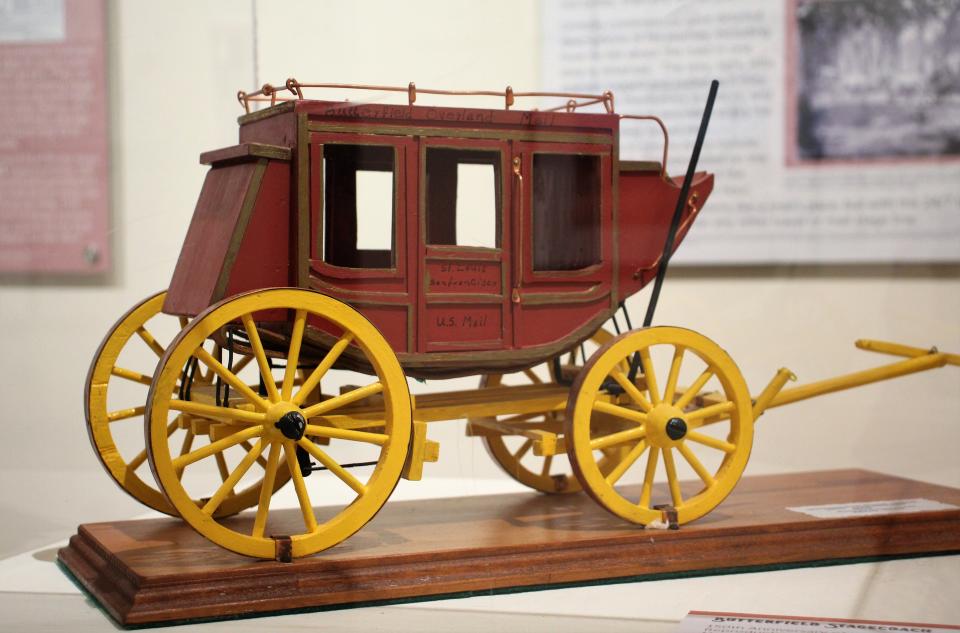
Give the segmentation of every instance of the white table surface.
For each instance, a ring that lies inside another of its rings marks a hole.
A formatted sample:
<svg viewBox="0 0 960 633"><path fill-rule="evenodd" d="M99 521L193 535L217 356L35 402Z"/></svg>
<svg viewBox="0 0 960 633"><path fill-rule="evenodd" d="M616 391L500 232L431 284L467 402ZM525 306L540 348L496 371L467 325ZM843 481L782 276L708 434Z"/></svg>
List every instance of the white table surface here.
<svg viewBox="0 0 960 633"><path fill-rule="evenodd" d="M252 630L289 631L312 630L362 631L486 631L513 628L524 631L673 631L688 610L703 610L960 624L960 555L950 555L836 566L615 584L428 601L398 605L295 614L169 627L163 630L241 631ZM0 483L4 511L1 532L4 559L0 560L0 631L113 631L119 627L64 575L55 562L56 551L81 522L142 516L136 505L115 491L101 492L100 486L92 481L85 499L45 499L25 494L25 490L57 490L53 482L63 475L51 471L28 482L7 477ZM400 483L395 499L425 498L517 491L513 483L506 480L425 480L409 487ZM43 517L52 500L60 511ZM82 488L82 482L73 481L72 489Z"/></svg>

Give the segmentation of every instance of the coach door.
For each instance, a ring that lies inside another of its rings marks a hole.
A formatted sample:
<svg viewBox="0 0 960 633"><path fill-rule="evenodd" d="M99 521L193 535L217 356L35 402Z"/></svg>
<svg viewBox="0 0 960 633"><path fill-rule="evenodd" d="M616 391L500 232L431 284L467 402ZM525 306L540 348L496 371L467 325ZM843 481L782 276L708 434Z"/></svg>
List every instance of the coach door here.
<svg viewBox="0 0 960 633"><path fill-rule="evenodd" d="M420 270L418 347L421 352L488 350L508 348L513 344L509 287L510 201L509 152L507 143L496 141L436 138L423 138L420 145L419 186L419 234Z"/></svg>
<svg viewBox="0 0 960 633"><path fill-rule="evenodd" d="M534 142L521 142L514 145L519 172L515 177L522 180L522 201L516 205L523 209L514 219L516 236L513 262L514 330L517 347L547 345L579 331L587 336L598 327L614 305L611 294L613 277L612 166L611 148L605 145Z"/></svg>

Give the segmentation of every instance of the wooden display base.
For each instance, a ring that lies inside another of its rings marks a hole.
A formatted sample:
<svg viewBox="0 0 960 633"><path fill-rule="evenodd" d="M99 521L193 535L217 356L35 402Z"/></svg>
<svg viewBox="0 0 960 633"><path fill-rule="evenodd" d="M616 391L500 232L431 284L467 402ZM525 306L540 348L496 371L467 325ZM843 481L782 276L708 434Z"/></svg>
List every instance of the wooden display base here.
<svg viewBox="0 0 960 633"><path fill-rule="evenodd" d="M960 506L960 490L856 470L744 477L733 493L715 512L676 531L646 530L625 523L604 511L585 495L551 496L530 493L421 501L389 502L375 519L346 542L330 550L290 564L249 559L221 549L175 518L85 524L59 554L59 560L110 614L124 625L235 617L260 613L485 592L530 589L691 573L699 574L912 554L960 551L960 510L820 519L785 509L794 506L921 498ZM276 521L271 514L271 527L281 533L288 522L292 532L302 525L299 510L293 509Z"/></svg>

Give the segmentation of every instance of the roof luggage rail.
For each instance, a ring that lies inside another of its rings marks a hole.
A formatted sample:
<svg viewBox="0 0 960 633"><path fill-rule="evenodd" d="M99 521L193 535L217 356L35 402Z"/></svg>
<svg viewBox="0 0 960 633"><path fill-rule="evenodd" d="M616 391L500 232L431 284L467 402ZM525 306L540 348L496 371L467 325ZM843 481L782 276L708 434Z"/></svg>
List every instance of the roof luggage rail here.
<svg viewBox="0 0 960 633"><path fill-rule="evenodd" d="M304 99L303 89L336 89L387 92L407 92L408 105L414 105L419 94L451 96L479 96L502 97L504 101L504 109L509 110L515 103L515 98L540 97L556 97L569 99L562 105L550 108L542 111L560 111L573 112L579 108L602 103L607 113L614 113L614 97L611 91L595 94L571 92L547 92L541 91L517 92L509 85L503 91L480 90L451 90L419 88L411 81L406 87L377 85L334 83L302 83L290 77L283 86L279 87L266 83L258 90L249 93L241 90L237 94L238 100L248 114L251 102L269 102L271 107L279 102L300 100ZM279 95L283 92L288 92L291 96Z"/></svg>

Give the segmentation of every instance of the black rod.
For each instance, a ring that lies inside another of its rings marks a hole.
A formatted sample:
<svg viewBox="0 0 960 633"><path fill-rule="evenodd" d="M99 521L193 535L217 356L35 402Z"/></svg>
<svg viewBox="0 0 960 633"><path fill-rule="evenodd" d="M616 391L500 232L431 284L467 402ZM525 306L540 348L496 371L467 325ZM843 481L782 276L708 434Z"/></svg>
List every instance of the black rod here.
<svg viewBox="0 0 960 633"><path fill-rule="evenodd" d="M667 235L660 261L654 286L643 323L643 328L650 327L667 270L668 263L673 250L676 236L687 201L691 184L694 176L714 104L719 84L715 78L711 83L707 100L690 160ZM633 384L638 373L640 364L640 356L639 352L633 355L628 376L629 381Z"/></svg>
<svg viewBox="0 0 960 633"><path fill-rule="evenodd" d="M643 324L644 329L652 324L653 317L674 245L676 236L687 200L702 148L717 93L719 83L715 78L711 83L708 97L691 157L668 232L654 286Z"/></svg>

